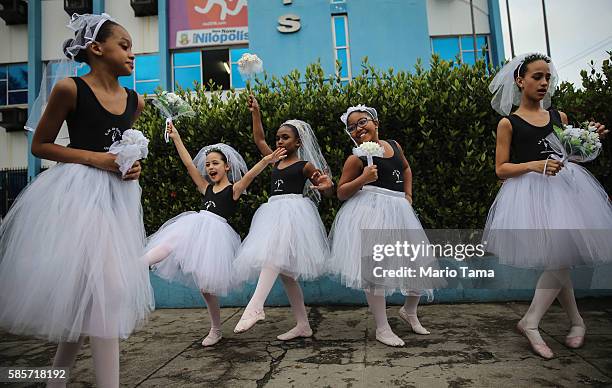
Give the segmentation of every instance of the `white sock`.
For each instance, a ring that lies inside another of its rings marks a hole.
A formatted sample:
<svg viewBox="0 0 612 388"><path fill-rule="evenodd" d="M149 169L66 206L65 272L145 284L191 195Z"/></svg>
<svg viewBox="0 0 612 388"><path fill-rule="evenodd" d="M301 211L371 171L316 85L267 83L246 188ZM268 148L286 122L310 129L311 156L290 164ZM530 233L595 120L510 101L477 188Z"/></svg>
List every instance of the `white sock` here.
<svg viewBox="0 0 612 388"><path fill-rule="evenodd" d="M207 308L211 323L211 329L220 329L221 327L220 308L217 296L213 294L202 292L202 294L207 304Z"/></svg>
<svg viewBox="0 0 612 388"><path fill-rule="evenodd" d="M544 342L538 330L539 324L542 318L559 293L561 286L560 280L556 271L545 271L539 278L533 298L528 310L521 320L521 324L525 329L526 334L530 341L536 343L542 343Z"/></svg>
<svg viewBox="0 0 612 388"><path fill-rule="evenodd" d="M576 301L570 275L569 270L565 270L563 274L565 280L561 289L557 297L558 300L570 320L571 326L569 334L568 332L568 337L583 336L585 325L582 317L579 312Z"/></svg>
<svg viewBox="0 0 612 388"><path fill-rule="evenodd" d="M294 317L296 321L296 326L287 332L276 337L282 340L288 340L300 337L308 337L312 335L312 331L310 327L304 302L303 294L300 285L296 280L289 276L281 274L280 276L285 290L289 300Z"/></svg>
<svg viewBox="0 0 612 388"><path fill-rule="evenodd" d="M245 309L242 316L247 317L250 315L263 310L265 302L278 276L278 271L268 268L262 268L255 291L251 299Z"/></svg>
<svg viewBox="0 0 612 388"><path fill-rule="evenodd" d="M119 343L118 339L111 339L95 337L90 337L90 341L96 377L96 383L98 387L111 388L119 388Z"/></svg>
<svg viewBox="0 0 612 388"><path fill-rule="evenodd" d="M414 332L418 334L430 334L428 330L423 327L420 322L417 315L417 307L419 303L420 299L420 295L410 295L405 297L405 302L403 306L403 309L410 324Z"/></svg>
<svg viewBox="0 0 612 388"><path fill-rule="evenodd" d="M390 346L403 346L404 344L403 340L396 335L392 330L388 322L386 312L386 303L385 296L374 295L366 291L366 296L370 310L374 316L376 327L376 339L383 343Z"/></svg>
<svg viewBox="0 0 612 388"><path fill-rule="evenodd" d="M85 338L84 336L80 336L77 342L60 342L58 345L55 356L54 355L53 366L55 368L68 368L69 371L74 365L77 356L84 342ZM57 382L48 382L46 386L50 388L57 388L66 387L67 382Z"/></svg>

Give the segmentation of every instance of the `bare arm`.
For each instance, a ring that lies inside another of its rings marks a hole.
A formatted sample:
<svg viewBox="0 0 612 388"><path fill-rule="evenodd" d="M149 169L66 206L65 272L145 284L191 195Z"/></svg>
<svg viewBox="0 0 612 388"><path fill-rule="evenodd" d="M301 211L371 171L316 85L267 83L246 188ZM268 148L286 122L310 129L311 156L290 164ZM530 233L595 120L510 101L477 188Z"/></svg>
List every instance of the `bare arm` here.
<svg viewBox="0 0 612 388"><path fill-rule="evenodd" d="M265 156L255 165L238 181L233 184L233 199L237 201L240 196L248 187L257 176L270 164L278 162L286 157L286 149L278 149L270 154Z"/></svg>
<svg viewBox="0 0 612 388"><path fill-rule="evenodd" d="M70 112L74 110L76 106L77 87L74 81L67 78L57 82L50 95L48 104L35 131L32 143L32 154L38 157L59 162L84 164L110 171L118 172L118 166L115 162L116 156L105 152L96 152L71 148L59 145L54 143L63 123Z"/></svg>
<svg viewBox="0 0 612 388"><path fill-rule="evenodd" d="M304 175L312 182L311 188L317 190L322 193L326 197L332 197L334 193L333 182L329 176L325 174L320 170L315 167L311 162L307 162L304 167L303 171Z"/></svg>
<svg viewBox="0 0 612 388"><path fill-rule="evenodd" d="M142 112L145 106L145 101L143 96L139 95L138 96L138 101L137 108L134 115L133 122L135 122L138 118Z"/></svg>
<svg viewBox="0 0 612 388"><path fill-rule="evenodd" d="M272 153L272 149L268 145L265 140L265 135L261 119L261 115L260 108L256 99L251 95L249 98L248 107L252 114L253 139L257 147L263 156L266 156Z"/></svg>
<svg viewBox="0 0 612 388"><path fill-rule="evenodd" d="M396 143L398 147L401 152L401 157L403 164L404 189L406 199L407 199L411 205L413 201L412 185L412 181L413 182L411 169L408 162L403 150L399 143Z"/></svg>
<svg viewBox="0 0 612 388"><path fill-rule="evenodd" d="M497 130L496 153L496 165L495 169L497 176L501 179L505 179L522 175L529 172L542 172L546 166L546 175L555 175L561 169L562 165L559 161L550 159L547 161L543 160L539 160L522 163L510 163L510 148L512 137L512 127L510 122L506 117L499 121Z"/></svg>
<svg viewBox="0 0 612 388"><path fill-rule="evenodd" d="M337 193L337 198L343 201L348 199L360 190L365 184L377 181L377 169L375 165L363 168L362 162L356 155L350 155L346 161L338 184Z"/></svg>
<svg viewBox="0 0 612 388"><path fill-rule="evenodd" d="M170 121L167 126L167 130L171 139L172 139L181 160L185 166L192 180L197 187L197 188L201 193L205 192L209 184L202 176L200 172L195 165L188 151L184 145L180 136L173 124Z"/></svg>

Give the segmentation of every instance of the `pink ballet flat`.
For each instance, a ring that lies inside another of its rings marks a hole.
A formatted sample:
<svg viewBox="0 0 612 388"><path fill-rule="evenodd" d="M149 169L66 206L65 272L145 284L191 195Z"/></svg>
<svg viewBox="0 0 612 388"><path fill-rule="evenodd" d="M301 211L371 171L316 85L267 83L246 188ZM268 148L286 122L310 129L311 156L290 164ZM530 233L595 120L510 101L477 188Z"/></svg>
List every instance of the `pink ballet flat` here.
<svg viewBox="0 0 612 388"><path fill-rule="evenodd" d="M527 338L530 344L532 351L537 355L543 358L548 360L553 358L554 354L551 349L547 345L547 344L543 342L539 343L535 343L531 341L529 337L527 336L526 329L521 326L519 321L516 326L517 332Z"/></svg>
<svg viewBox="0 0 612 388"><path fill-rule="evenodd" d="M242 317L234 329L234 333L241 333L246 331L253 327L257 322L265 319L265 315L264 311L260 311L255 314L249 317Z"/></svg>
<svg viewBox="0 0 612 388"><path fill-rule="evenodd" d="M572 337L568 336L565 338L565 344L568 348L575 349L581 348L584 344L585 340L585 336L584 334L587 328L583 326L579 326L582 328L583 335L571 336Z"/></svg>

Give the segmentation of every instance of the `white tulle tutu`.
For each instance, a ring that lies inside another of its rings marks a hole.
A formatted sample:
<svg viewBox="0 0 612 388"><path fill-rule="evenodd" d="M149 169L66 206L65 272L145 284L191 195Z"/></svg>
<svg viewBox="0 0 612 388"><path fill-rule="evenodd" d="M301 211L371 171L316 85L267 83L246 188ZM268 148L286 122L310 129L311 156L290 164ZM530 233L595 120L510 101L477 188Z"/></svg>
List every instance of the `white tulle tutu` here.
<svg viewBox="0 0 612 388"><path fill-rule="evenodd" d="M507 179L502 186L489 212L483 237L487 244L486 249L499 257L500 263L523 268L561 269L576 266L601 264L612 261L612 206L606 192L596 179L585 169L579 165L570 162L555 176L543 176L539 173L532 172L516 177Z"/></svg>
<svg viewBox="0 0 612 388"><path fill-rule="evenodd" d="M39 175L19 196L0 227L0 325L13 333L39 336L52 341L77 341L80 335L110 338L125 338L146 319L154 304L147 266L140 258L144 251L145 234L140 201L141 189L137 181L123 181L118 174L79 164L64 164L60 163Z"/></svg>
<svg viewBox="0 0 612 388"><path fill-rule="evenodd" d="M240 245L240 237L227 222L224 218L203 209L199 212L186 212L179 215L166 222L157 232L150 237L147 246L147 251L154 248L168 250L169 254L165 259L154 266L155 273L162 278L173 281L217 295L225 296L232 287L233 275L233 262L237 250Z"/></svg>
<svg viewBox="0 0 612 388"><path fill-rule="evenodd" d="M305 280L313 279L319 276L323 270L325 261L329 255L329 246L326 231L314 203L300 194L284 194L270 197L267 203L261 205L254 215L248 235L243 242L239 250L234 265L239 280L255 280L263 267L275 269L286 275Z"/></svg>
<svg viewBox="0 0 612 388"><path fill-rule="evenodd" d="M364 251L374 243L391 243L397 241L407 241L413 244L428 244L428 239L410 204L405 198L404 193L373 186L365 186L343 204L335 219L330 232L331 250L331 257L327 264L328 273L339 276L342 284L355 289L362 289L375 294L391 294L399 290L406 295L420 294L421 289L431 295L431 289L444 287L446 283L443 279L424 276L397 278L387 277L374 279L363 271L369 271L373 268L362 268L362 262L375 265L372 259L372 251ZM414 268L419 273L419 267L439 269L436 257L420 256L412 263L402 258L387 258L384 262L384 268L395 269L402 267Z"/></svg>

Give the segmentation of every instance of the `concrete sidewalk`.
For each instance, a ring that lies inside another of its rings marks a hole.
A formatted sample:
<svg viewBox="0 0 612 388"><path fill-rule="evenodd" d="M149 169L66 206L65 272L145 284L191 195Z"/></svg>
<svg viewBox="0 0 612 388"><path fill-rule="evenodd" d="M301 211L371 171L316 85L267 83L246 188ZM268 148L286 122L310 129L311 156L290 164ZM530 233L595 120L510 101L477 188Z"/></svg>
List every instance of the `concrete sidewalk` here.
<svg viewBox="0 0 612 388"><path fill-rule="evenodd" d="M562 344L567 330L567 318L559 306L553 306L542 322L541 334L556 354L556 359L544 361L531 353L526 340L512 330L528 304L521 303L429 305L420 307L421 322L433 333L428 336L417 336L398 318L396 305L388 308L390 324L406 343L404 348L390 348L375 341L373 320L366 308L322 306L309 307L309 315L314 334L313 338L285 342L277 341L275 336L293 327L290 308L266 308L266 319L246 333L237 335L232 332L243 308L224 308L222 312L224 339L213 348L204 348L199 344L208 331L208 317L204 309L166 309L155 311L146 327L121 344L121 383L129 387L367 387L383 386L420 387L501 387L544 386L549 387L612 386L612 298L578 301L588 327L586 347L572 351ZM47 366L51 363L56 345L2 333L0 343L0 366ZM92 387L95 382L90 351L86 344L71 374L71 387Z"/></svg>

